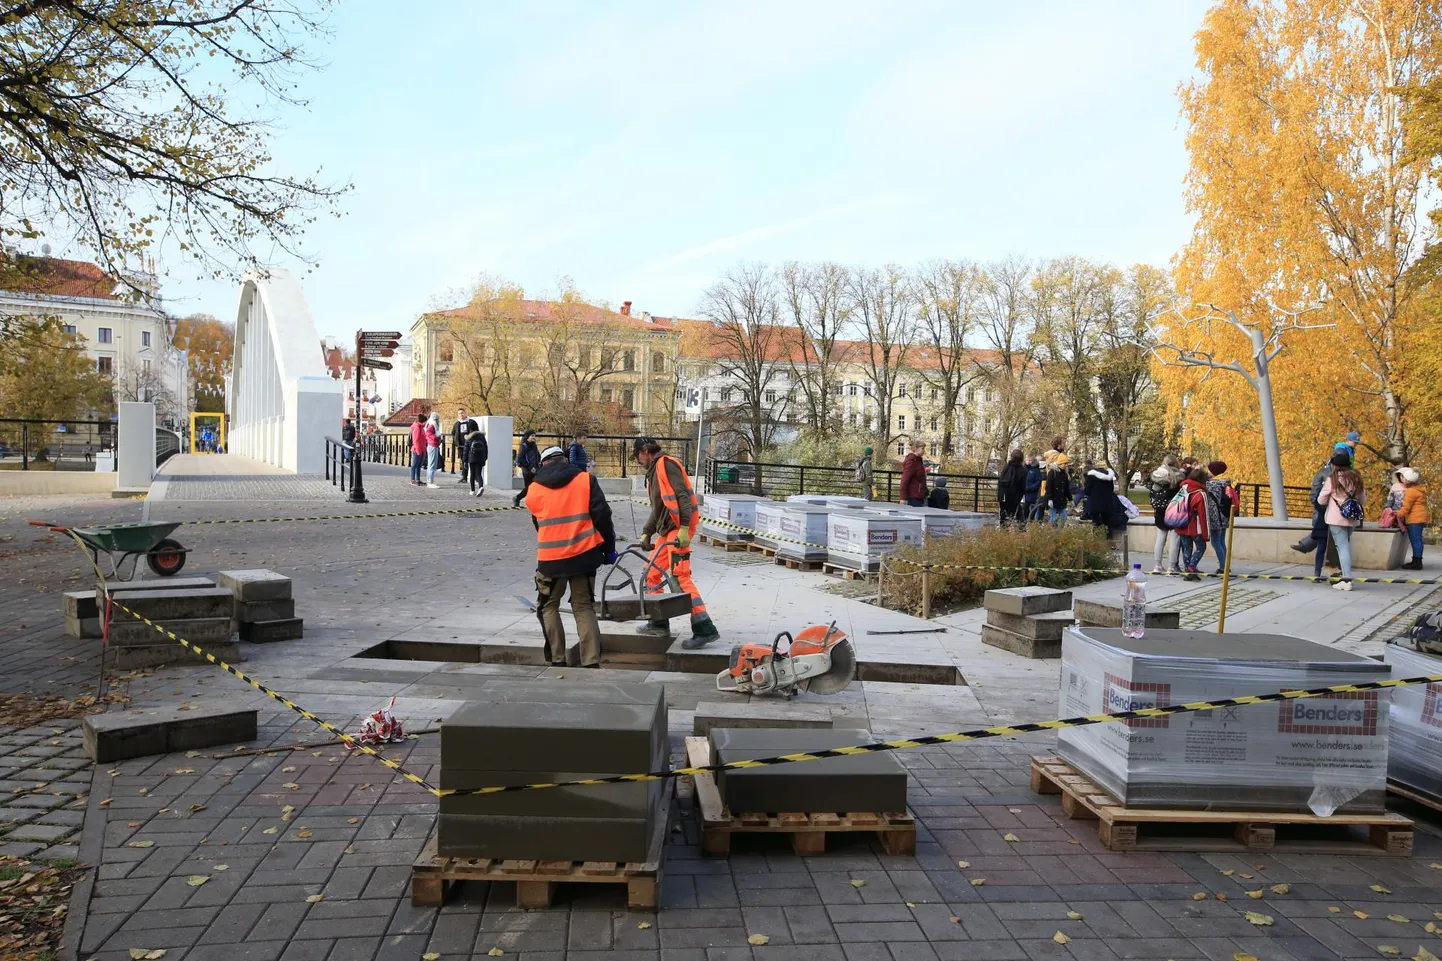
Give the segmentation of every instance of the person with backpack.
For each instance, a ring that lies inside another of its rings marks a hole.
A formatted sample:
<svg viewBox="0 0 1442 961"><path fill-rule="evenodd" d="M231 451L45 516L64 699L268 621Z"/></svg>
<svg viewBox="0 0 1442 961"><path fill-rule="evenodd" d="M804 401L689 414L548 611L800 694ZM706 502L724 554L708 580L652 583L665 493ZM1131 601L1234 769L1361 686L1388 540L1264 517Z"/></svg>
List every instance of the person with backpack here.
<svg viewBox="0 0 1442 961"><path fill-rule="evenodd" d="M924 444L919 441L913 441L910 446L910 451L904 459L900 482L900 490L901 502L914 507L925 506L928 489L925 465L922 459Z"/></svg>
<svg viewBox="0 0 1442 961"><path fill-rule="evenodd" d="M1426 488L1421 484L1419 472L1411 467L1402 467L1396 472L1404 487L1401 504L1396 512L1398 522L1408 534L1412 550L1412 558L1402 568L1421 571L1423 551L1423 527L1431 521L1426 495Z"/></svg>
<svg viewBox="0 0 1442 961"><path fill-rule="evenodd" d="M1315 550L1320 551L1319 556L1325 557L1328 535L1324 509L1320 505L1319 498L1324 483L1334 469L1331 458L1316 471L1311 485L1310 502L1314 506L1312 527L1311 531L1290 548L1305 555ZM1333 457L1344 452L1334 447ZM1319 575L1322 564L1320 560L1316 566ZM1350 447L1345 454L1350 460Z"/></svg>
<svg viewBox="0 0 1442 961"><path fill-rule="evenodd" d="M1183 480L1167 509L1166 518L1168 526L1177 531L1180 542L1180 557L1185 580L1192 581L1200 580L1198 568L1205 553L1209 533L1205 486L1208 477L1205 468L1193 467Z"/></svg>
<svg viewBox="0 0 1442 961"><path fill-rule="evenodd" d="M519 507L526 496L527 491L534 479L541 462L540 451L535 439L535 431L528 430L523 433L522 438L515 457L515 464L521 471L523 483L521 491L514 496L514 506Z"/></svg>
<svg viewBox="0 0 1442 961"><path fill-rule="evenodd" d="M1025 492L1026 469L1023 463L1024 453L1018 448L1010 453L1008 462L1003 468L998 478L997 487L997 497L1000 515L1000 523L1004 526L1009 526L1020 521Z"/></svg>
<svg viewBox="0 0 1442 961"><path fill-rule="evenodd" d="M1338 451L1332 458L1333 471L1323 484L1317 503L1324 508L1329 537L1335 543L1342 576L1333 586L1337 590L1352 591L1352 562L1350 544L1352 531L1360 526L1364 515L1365 497L1364 485L1360 475L1351 467L1351 460L1348 454ZM1319 558L1325 553L1323 545L1318 544ZM1320 577L1320 559L1317 571Z"/></svg>
<svg viewBox="0 0 1442 961"><path fill-rule="evenodd" d="M567 457L570 465L581 471L588 471L590 466L588 454L586 450L585 445L589 438L585 432L578 432L568 448Z"/></svg>
<svg viewBox="0 0 1442 961"><path fill-rule="evenodd" d="M861 496L868 501L873 500L875 495L874 484L874 467L873 463L874 449L869 446L864 449L862 456L858 460L855 467L854 476L855 481L861 486Z"/></svg>
<svg viewBox="0 0 1442 961"><path fill-rule="evenodd" d="M949 492L947 488L947 477L938 475L934 480L934 485L927 498L927 506L934 509L950 510Z"/></svg>
<svg viewBox="0 0 1442 961"><path fill-rule="evenodd" d="M1116 492L1117 476L1104 460L1090 466L1083 478L1082 485L1084 510L1081 517L1101 530L1109 537L1125 533L1129 517Z"/></svg>
<svg viewBox="0 0 1442 961"><path fill-rule="evenodd" d="M1226 463L1218 460L1208 464L1206 469L1211 478L1206 482L1206 496L1207 518L1211 544L1218 563L1217 574L1223 573L1226 565L1226 540L1232 517L1240 513L1240 496L1235 487L1225 478L1228 468Z"/></svg>
<svg viewBox="0 0 1442 961"><path fill-rule="evenodd" d="M1043 472L1041 466L1041 457L1040 453L1035 453L1025 460L1026 468L1026 477L1023 498L1024 519L1028 522L1036 519L1037 505L1043 482Z"/></svg>
<svg viewBox="0 0 1442 961"><path fill-rule="evenodd" d="M1169 572L1176 574L1182 573L1179 568L1180 538L1166 523L1165 515L1169 504L1179 488L1183 478L1176 456L1168 453L1149 477L1147 490L1157 534L1154 549L1154 564L1151 574L1158 575ZM1169 568L1164 566L1169 557Z"/></svg>
<svg viewBox="0 0 1442 961"><path fill-rule="evenodd" d="M456 421L451 432L453 447L457 454L460 464L460 476L458 483L464 484L468 482L469 453L466 447L468 437L480 429L476 420L468 416L464 407L457 409Z"/></svg>
<svg viewBox="0 0 1442 961"><path fill-rule="evenodd" d="M1049 505L1048 522L1054 526L1062 526L1065 521L1071 497L1071 480L1068 468L1070 461L1064 450L1057 450L1052 452L1045 478L1045 502Z"/></svg>
<svg viewBox="0 0 1442 961"><path fill-rule="evenodd" d="M484 468L488 459L488 444L484 433L477 429L463 438L466 457L466 471L472 497L481 497L484 493Z"/></svg>

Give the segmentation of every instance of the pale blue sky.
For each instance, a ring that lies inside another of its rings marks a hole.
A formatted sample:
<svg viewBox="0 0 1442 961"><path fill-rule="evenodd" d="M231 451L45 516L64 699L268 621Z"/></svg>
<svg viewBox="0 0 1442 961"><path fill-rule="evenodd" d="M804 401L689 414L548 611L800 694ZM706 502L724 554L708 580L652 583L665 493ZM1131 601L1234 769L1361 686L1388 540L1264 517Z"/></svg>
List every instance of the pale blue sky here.
<svg viewBox="0 0 1442 961"><path fill-rule="evenodd" d="M456 0L395 4L358 0L339 6L325 71L301 78L309 110L288 116L273 140L278 162L297 172L323 165L327 176L353 181L342 219L319 221L306 244L321 264L303 283L321 333L347 337L358 327L404 329L439 296L487 270L542 292L566 274L591 298L666 315L694 315L703 288L737 260L833 259L853 264L1073 254L1122 263L1167 261L1188 235L1181 188L1186 161L1175 88L1193 69L1192 39L1205 6L1199 2L962 2L479 3ZM196 281L176 270L164 286L172 310L235 316L235 285Z"/></svg>

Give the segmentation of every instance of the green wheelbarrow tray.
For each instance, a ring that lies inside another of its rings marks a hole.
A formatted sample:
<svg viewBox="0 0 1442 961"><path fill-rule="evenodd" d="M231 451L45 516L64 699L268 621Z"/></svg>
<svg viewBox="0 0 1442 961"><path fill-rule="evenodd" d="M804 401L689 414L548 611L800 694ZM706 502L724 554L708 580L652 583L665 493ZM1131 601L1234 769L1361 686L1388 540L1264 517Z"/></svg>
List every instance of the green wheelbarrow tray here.
<svg viewBox="0 0 1442 961"><path fill-rule="evenodd" d="M84 544L97 564L102 553L109 557L112 576L120 580L132 580L138 568L139 557L144 556L150 569L159 576L172 576L183 568L188 550L168 536L182 525L178 522L152 523L128 523L79 528L70 528L41 521L30 521L31 525L45 527L52 531L72 535Z"/></svg>

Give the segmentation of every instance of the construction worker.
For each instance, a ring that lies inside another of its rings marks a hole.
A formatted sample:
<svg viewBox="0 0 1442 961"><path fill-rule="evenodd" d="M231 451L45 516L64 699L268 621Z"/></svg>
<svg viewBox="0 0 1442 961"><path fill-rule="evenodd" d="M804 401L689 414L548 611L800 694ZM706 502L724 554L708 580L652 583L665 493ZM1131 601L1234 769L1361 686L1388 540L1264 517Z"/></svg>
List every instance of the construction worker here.
<svg viewBox="0 0 1442 961"><path fill-rule="evenodd" d="M633 455L646 472L646 484L650 495L651 514L642 531L641 548L653 551L646 575L647 591L662 592L664 574L672 574L692 599L691 621L692 636L681 643L684 649L697 649L719 638L719 632L709 616L704 602L691 576L690 545L699 524L700 514L688 474L679 460L661 452L660 446L653 438L641 437L634 442ZM664 635L669 633L668 622L652 620L640 630L645 634Z"/></svg>
<svg viewBox="0 0 1442 961"><path fill-rule="evenodd" d="M599 626L595 606L595 575L601 564L617 561L612 512L595 476L570 466L562 449L553 445L540 453L540 465L530 486L523 494L538 534L536 586L538 593L537 608L551 666L566 665L566 640L559 607L569 586L571 606L580 637L580 666L598 669L600 656Z"/></svg>

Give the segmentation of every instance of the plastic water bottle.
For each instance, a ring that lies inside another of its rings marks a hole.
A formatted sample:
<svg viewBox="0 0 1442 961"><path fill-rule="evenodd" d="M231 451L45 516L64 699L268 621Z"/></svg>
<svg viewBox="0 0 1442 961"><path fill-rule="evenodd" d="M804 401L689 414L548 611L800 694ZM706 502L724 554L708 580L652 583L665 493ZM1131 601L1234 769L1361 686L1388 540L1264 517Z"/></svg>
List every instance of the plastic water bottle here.
<svg viewBox="0 0 1442 961"><path fill-rule="evenodd" d="M1146 587L1147 579L1140 563L1134 563L1131 571L1127 574L1123 598L1122 625L1124 636L1135 639L1144 637L1146 610Z"/></svg>

